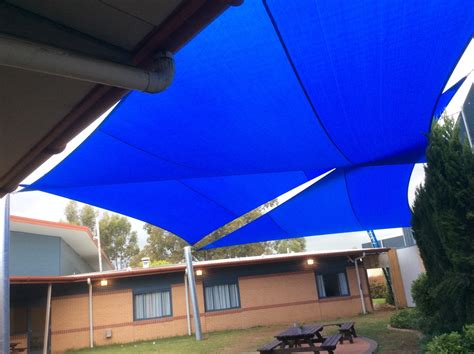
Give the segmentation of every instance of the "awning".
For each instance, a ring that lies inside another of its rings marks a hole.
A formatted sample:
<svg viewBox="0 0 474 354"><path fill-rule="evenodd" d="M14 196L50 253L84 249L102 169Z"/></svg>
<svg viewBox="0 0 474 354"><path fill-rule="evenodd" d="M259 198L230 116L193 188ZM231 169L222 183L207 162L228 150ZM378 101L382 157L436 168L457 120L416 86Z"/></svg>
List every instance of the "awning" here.
<svg viewBox="0 0 474 354"><path fill-rule="evenodd" d="M474 18L470 1L434 1L429 4L400 1L380 2L294 1L246 1L242 6L229 9L176 55L177 71L174 84L165 93L154 95L134 92L127 96L84 143L53 170L30 187L81 201L137 218L171 231L192 244L222 225L319 174L337 167L336 172L253 224L221 240L226 245L270 239L374 228L406 226L409 219L407 188L412 164L423 160L429 130L448 78L473 34ZM308 226L291 226L317 214L321 222L308 222Z"/></svg>

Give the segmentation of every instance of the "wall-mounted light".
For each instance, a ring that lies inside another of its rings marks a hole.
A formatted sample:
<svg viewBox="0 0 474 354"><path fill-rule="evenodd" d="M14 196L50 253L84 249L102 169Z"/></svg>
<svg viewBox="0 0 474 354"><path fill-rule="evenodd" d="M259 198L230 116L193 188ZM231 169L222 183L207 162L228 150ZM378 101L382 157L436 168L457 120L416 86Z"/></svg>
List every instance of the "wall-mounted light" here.
<svg viewBox="0 0 474 354"><path fill-rule="evenodd" d="M306 265L313 265L314 263L314 259L307 259L306 263L308 264Z"/></svg>
<svg viewBox="0 0 474 354"><path fill-rule="evenodd" d="M196 276L202 276L203 272L202 270L196 270Z"/></svg>
<svg viewBox="0 0 474 354"><path fill-rule="evenodd" d="M108 280L106 279L104 279L100 281L100 286L104 286L103 287L108 285Z"/></svg>

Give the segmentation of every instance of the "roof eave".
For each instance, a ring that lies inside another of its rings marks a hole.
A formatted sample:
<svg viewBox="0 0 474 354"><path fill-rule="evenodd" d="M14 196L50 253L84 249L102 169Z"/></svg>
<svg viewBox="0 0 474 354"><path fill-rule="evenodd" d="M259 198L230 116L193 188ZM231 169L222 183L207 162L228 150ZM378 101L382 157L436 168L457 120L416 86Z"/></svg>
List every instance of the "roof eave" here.
<svg viewBox="0 0 474 354"><path fill-rule="evenodd" d="M96 85L68 114L21 158L8 173L0 177L0 197L15 190L23 180L50 157L55 154L62 152L65 148L67 143L127 94L128 90L102 85ZM229 7L240 5L244 0L191 0L185 2L155 31L145 38L135 51L133 61L137 67L147 68L151 65L154 54L162 50L176 52Z"/></svg>
<svg viewBox="0 0 474 354"><path fill-rule="evenodd" d="M87 282L88 279L94 280L123 278L141 276L184 272L186 266L183 264L170 265L148 268L141 268L129 270L117 271L113 271L75 275L59 276L14 276L10 277L10 284L34 284L57 283L68 283ZM303 259L310 257L328 258L346 256L359 256L373 254L378 254L388 252L391 248L370 248L368 249L360 249L322 253L313 252L315 253L308 252L291 254L286 256L250 257L239 259L227 259L205 262L196 262L193 267L201 269L232 267L257 264L273 263Z"/></svg>

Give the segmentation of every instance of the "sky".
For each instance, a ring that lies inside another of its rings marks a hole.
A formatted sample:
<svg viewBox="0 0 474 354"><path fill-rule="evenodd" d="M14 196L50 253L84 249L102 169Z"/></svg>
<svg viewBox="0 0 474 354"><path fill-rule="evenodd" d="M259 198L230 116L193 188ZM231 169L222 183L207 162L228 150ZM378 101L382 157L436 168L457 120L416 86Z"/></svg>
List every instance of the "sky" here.
<svg viewBox="0 0 474 354"><path fill-rule="evenodd" d="M68 199L41 192L13 193L11 199L11 214L21 216L52 221L59 221L64 218L64 209L67 203ZM467 74L471 73L450 103L445 111L449 115L459 112L470 87L474 82L474 40L469 45L450 78L445 89L450 87ZM357 232L353 233L335 234L328 236L307 237L307 250L318 250L345 249L358 247L369 240L367 232ZM110 109L70 142L64 151L60 154L53 156L24 180L22 184L29 184L41 177L55 166L76 148L89 136L106 117L112 109ZM416 165L412 174L407 197L412 205L416 188L424 179L423 165ZM129 218L133 228L138 234L139 243L141 247L145 244L147 236L143 229L144 223L138 220ZM377 237L383 239L388 237L401 235L401 229L389 229L387 230L376 230ZM105 210L99 209L101 214Z"/></svg>

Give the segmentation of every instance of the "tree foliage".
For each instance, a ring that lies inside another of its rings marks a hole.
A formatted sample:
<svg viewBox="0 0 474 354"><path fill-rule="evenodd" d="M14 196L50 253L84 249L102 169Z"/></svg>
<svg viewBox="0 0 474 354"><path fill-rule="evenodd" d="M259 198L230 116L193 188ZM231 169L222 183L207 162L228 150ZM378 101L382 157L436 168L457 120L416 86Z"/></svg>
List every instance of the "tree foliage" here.
<svg viewBox="0 0 474 354"><path fill-rule="evenodd" d="M136 232L131 232L131 225L126 217L115 214L111 214L105 213L99 223L101 238L101 247L114 263L117 268L122 268L128 266L131 258L137 254L139 250ZM64 211L67 222L72 224L86 226L90 229L94 235L96 232L96 219L98 216L96 209L89 205L83 205L81 209L76 201L70 201L66 206Z"/></svg>
<svg viewBox="0 0 474 354"><path fill-rule="evenodd" d="M86 226L90 229L93 234L95 233L96 225L97 212L96 211L92 206L88 205L84 205L80 211L80 217L81 225Z"/></svg>
<svg viewBox="0 0 474 354"><path fill-rule="evenodd" d="M288 239L275 241L273 243L273 248L275 253L281 253L300 252L304 251L306 248L306 240L303 238L296 238L292 239Z"/></svg>
<svg viewBox="0 0 474 354"><path fill-rule="evenodd" d="M412 288L414 298L421 313L426 319L427 327L424 331L438 333L461 329L464 323L474 323L474 156L469 146L459 139L459 130L452 121L446 119L444 124L433 126L427 151L427 164L425 168L425 184L417 189L412 222L415 237L426 268L426 276L417 281Z"/></svg>
<svg viewBox="0 0 474 354"><path fill-rule="evenodd" d="M99 222L101 240L101 244L106 253L115 264L116 268L121 269L127 267L132 257L139 253L138 241L136 232L131 230L131 225L127 217L116 214L105 213Z"/></svg>
<svg viewBox="0 0 474 354"><path fill-rule="evenodd" d="M77 202L73 201L69 201L65 208L64 212L65 214L66 219L69 224L77 225L81 225L81 221L79 215L79 208Z"/></svg>
<svg viewBox="0 0 474 354"><path fill-rule="evenodd" d="M149 224L145 224L144 228L148 235L147 242L143 249L129 262L133 266L140 266L142 257L150 257L151 264L166 264L184 262L184 247L188 245L184 240L169 232L160 228ZM257 256L267 254L294 252L299 252L304 251L306 246L305 239L300 238L296 239L269 242L263 242L205 250L200 250L193 253L194 257L199 260L206 260L230 258ZM218 231L224 233L224 230Z"/></svg>
<svg viewBox="0 0 474 354"><path fill-rule="evenodd" d="M184 256L183 249L187 244L184 240L169 232L153 225L145 223L144 228L148 235L146 244L139 254L136 255L131 262L131 266L139 266L142 257L150 257L151 263L153 265L159 261L169 263L178 263L182 261Z"/></svg>

